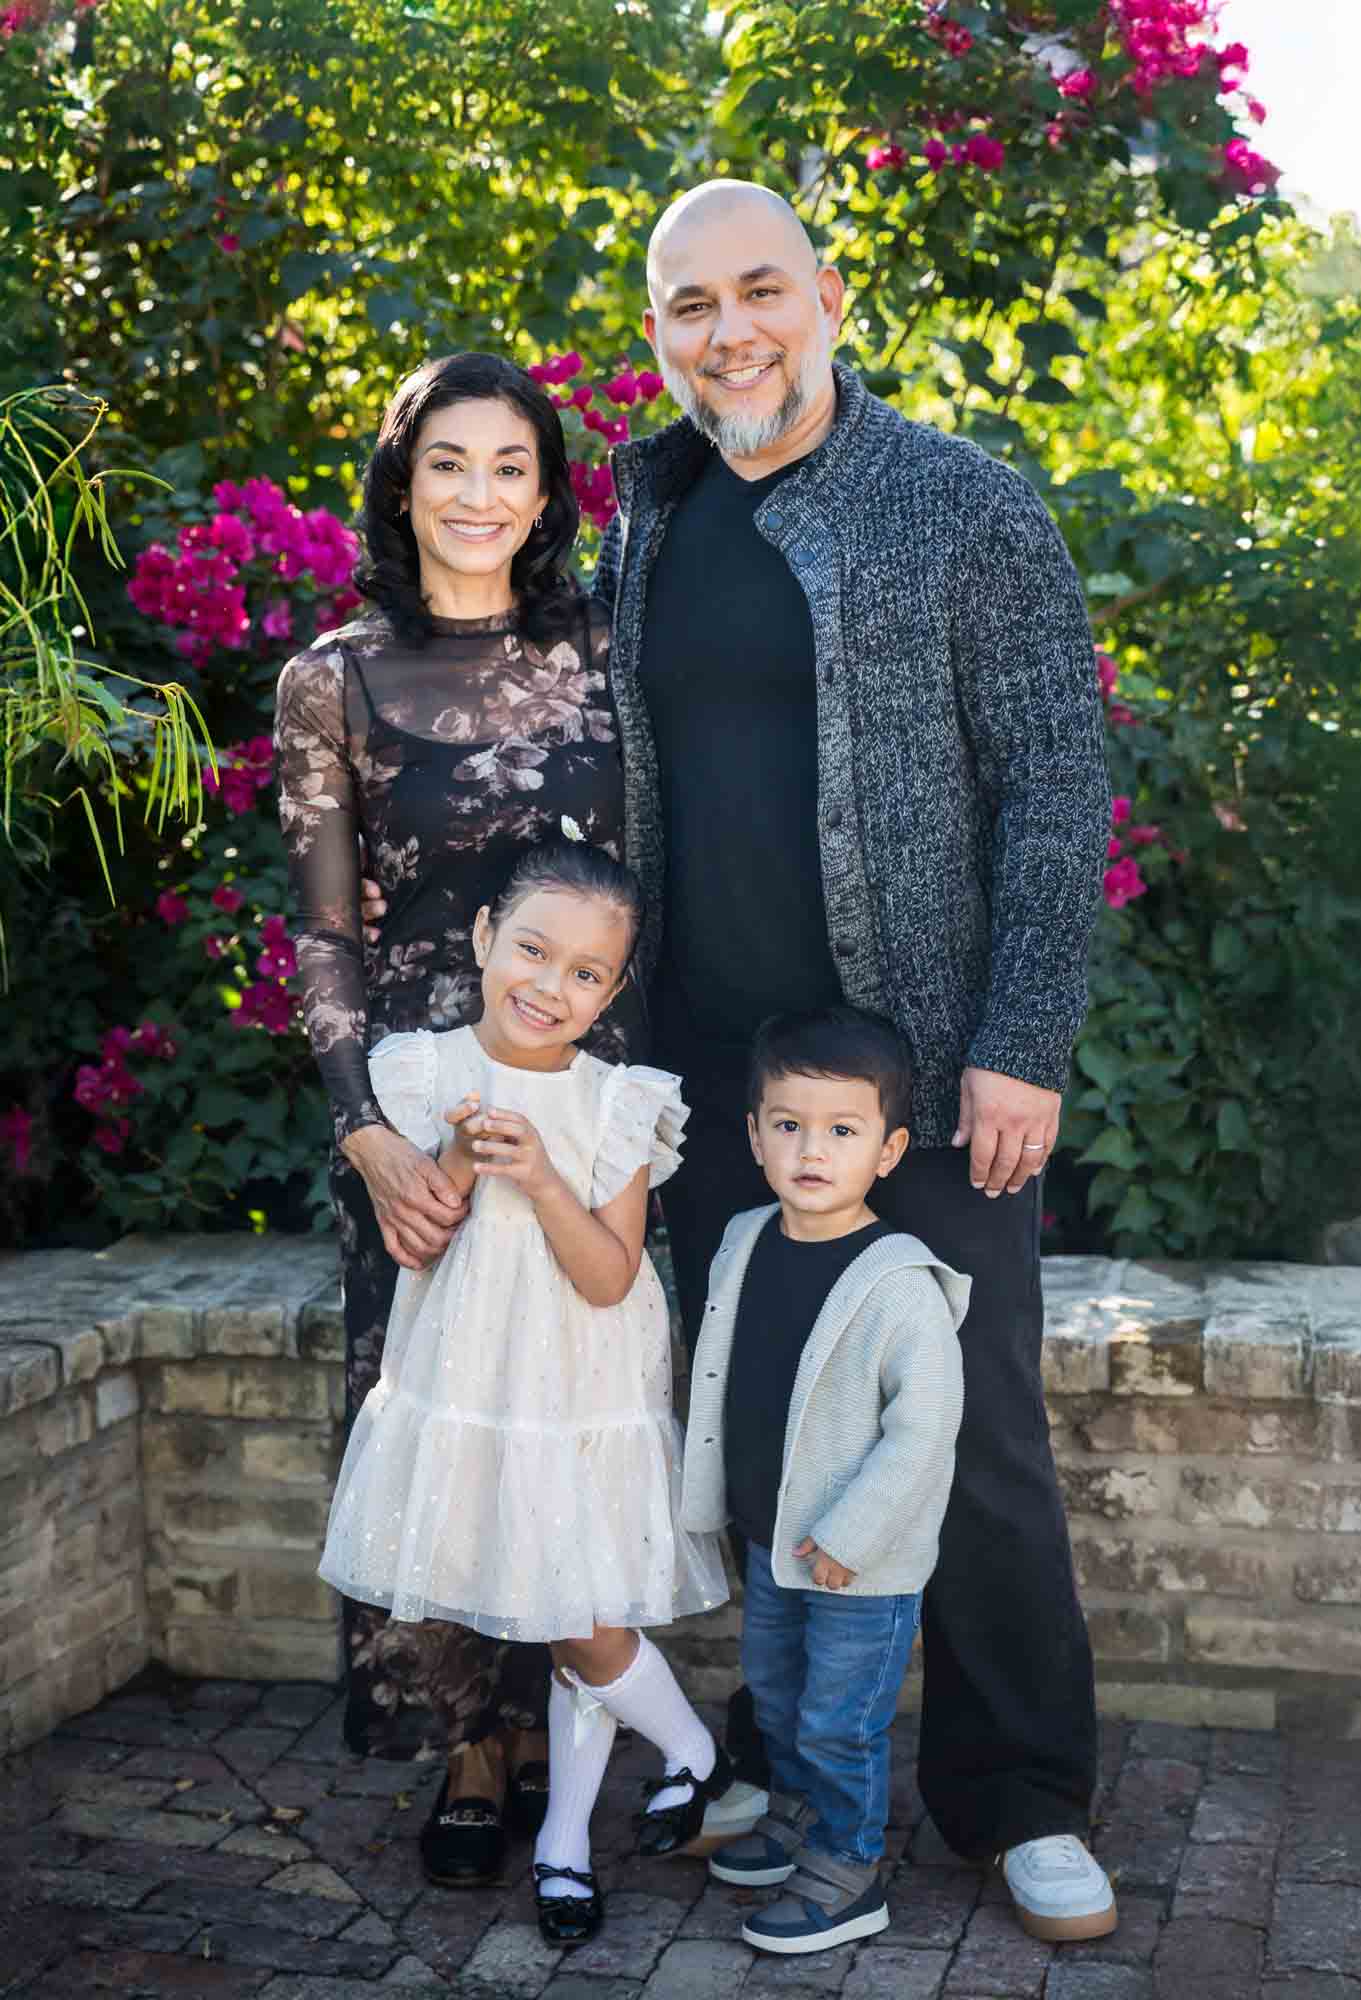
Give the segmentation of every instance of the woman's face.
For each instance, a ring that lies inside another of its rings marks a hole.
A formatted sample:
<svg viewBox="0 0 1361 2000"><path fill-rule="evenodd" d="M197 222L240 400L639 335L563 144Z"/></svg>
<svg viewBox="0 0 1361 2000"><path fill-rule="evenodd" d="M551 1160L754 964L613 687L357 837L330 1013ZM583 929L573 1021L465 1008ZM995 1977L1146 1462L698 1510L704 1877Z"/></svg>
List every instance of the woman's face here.
<svg viewBox="0 0 1361 2000"><path fill-rule="evenodd" d="M528 537L545 502L534 426L510 404L494 399L476 399L445 406L427 416L416 439L407 505L419 554L422 591L438 614L441 600L456 601L459 583L478 582L480 594L503 573L508 603L511 560Z"/></svg>

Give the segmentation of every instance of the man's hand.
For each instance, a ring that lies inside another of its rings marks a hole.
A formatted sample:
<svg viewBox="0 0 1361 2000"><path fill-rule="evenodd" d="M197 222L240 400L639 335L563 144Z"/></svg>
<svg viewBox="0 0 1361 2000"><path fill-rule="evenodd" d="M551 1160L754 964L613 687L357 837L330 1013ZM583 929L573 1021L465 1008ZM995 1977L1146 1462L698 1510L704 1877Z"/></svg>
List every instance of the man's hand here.
<svg viewBox="0 0 1361 2000"><path fill-rule="evenodd" d="M956 1147L970 1146L970 1183L993 1199L1004 1191L1014 1195L1045 1166L1057 1136L1062 1094L987 1069L965 1068L961 1081L959 1124L951 1143Z"/></svg>
<svg viewBox="0 0 1361 2000"><path fill-rule="evenodd" d="M467 1212L468 1204L434 1161L403 1136L382 1125L372 1125L348 1135L340 1149L362 1176L370 1196L387 1251L400 1266L417 1271L439 1259Z"/></svg>
<svg viewBox="0 0 1361 2000"><path fill-rule="evenodd" d="M842 1589L854 1579L855 1572L847 1568L825 1552L809 1537L805 1537L793 1550L795 1556L812 1563L811 1581L815 1586L836 1590Z"/></svg>
<svg viewBox="0 0 1361 2000"><path fill-rule="evenodd" d="M370 944L376 944L380 937L379 921L385 915L387 907L378 884L370 878L363 877L360 884L360 900L361 920L365 940Z"/></svg>

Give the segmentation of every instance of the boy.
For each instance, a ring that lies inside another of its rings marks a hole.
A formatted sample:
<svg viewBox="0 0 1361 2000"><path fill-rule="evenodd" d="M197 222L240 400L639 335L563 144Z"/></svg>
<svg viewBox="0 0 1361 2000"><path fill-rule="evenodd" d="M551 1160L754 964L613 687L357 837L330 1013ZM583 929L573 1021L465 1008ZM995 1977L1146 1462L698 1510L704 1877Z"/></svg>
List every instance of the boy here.
<svg viewBox="0 0 1361 2000"><path fill-rule="evenodd" d="M748 1539L742 1665L771 1760L770 1808L755 1830L719 1849L708 1865L718 1880L752 1886L786 1884L784 1895L743 1923L744 1940L770 1953L811 1953L885 1929L889 1920L879 1873L889 1793L889 1730L919 1622L921 1592L934 1565L962 1407L962 1371L956 1331L966 1312L970 1282L939 1263L919 1241L876 1219L865 1193L896 1166L908 1144L910 1071L903 1039L886 1019L850 1006L770 1018L758 1032L751 1057L748 1126L753 1151L779 1204L735 1216L712 1264L709 1295L693 1366L681 1517L686 1529L718 1530L731 1519Z"/></svg>

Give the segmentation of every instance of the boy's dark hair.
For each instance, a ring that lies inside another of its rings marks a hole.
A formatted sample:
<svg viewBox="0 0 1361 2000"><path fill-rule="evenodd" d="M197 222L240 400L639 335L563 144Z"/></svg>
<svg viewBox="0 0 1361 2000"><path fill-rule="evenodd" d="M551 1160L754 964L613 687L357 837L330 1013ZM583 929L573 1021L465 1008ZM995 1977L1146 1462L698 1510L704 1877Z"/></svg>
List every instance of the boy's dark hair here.
<svg viewBox="0 0 1361 2000"><path fill-rule="evenodd" d="M586 897L599 897L623 911L631 925L630 959L645 917L645 901L641 885L634 871L613 858L606 850L582 841L561 841L533 847L523 853L488 909L492 927L498 926L526 896L543 890L564 891Z"/></svg>
<svg viewBox="0 0 1361 2000"><path fill-rule="evenodd" d="M887 1133L910 1124L912 1075L909 1052L902 1036L887 1016L849 1005L817 1010L777 1014L767 1018L758 1029L752 1046L748 1086L748 1107L757 1116L768 1084L790 1074L866 1081L876 1086Z"/></svg>

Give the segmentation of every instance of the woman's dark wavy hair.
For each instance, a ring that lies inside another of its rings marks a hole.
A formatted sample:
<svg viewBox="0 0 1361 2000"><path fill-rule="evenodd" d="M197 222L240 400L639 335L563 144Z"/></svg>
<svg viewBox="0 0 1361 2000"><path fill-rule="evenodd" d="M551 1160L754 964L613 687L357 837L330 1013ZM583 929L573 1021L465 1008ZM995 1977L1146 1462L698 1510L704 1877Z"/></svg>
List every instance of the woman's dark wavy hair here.
<svg viewBox="0 0 1361 2000"><path fill-rule="evenodd" d="M533 529L513 559L511 575L524 631L534 640L556 637L579 615L580 589L564 569L579 527L579 508L572 490L564 435L558 412L543 389L519 367L497 355L466 352L428 362L401 382L384 412L377 443L365 473L360 531L366 553L355 574L356 587L385 612L404 641L423 643L434 633L432 617L420 588L418 549L409 516L400 507L410 488L414 450L422 425L433 412L469 400L499 400L527 419L535 433L541 482L546 495L541 526Z"/></svg>

